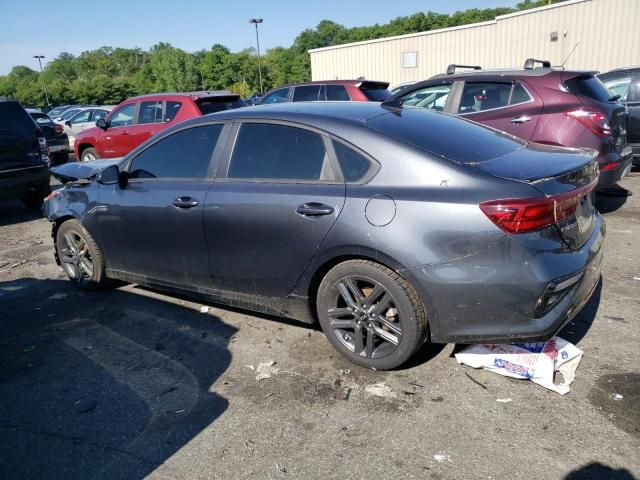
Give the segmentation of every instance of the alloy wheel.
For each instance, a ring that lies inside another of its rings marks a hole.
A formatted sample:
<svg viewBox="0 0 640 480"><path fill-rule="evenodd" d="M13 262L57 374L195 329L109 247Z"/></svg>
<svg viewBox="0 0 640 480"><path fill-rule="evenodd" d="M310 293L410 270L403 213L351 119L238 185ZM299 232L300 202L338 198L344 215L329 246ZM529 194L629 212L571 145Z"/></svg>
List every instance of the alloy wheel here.
<svg viewBox="0 0 640 480"><path fill-rule="evenodd" d="M331 327L333 332L343 345L357 355L369 358L383 358L397 349L402 337L402 323L396 302L390 293L380 284L372 279L356 276L349 276L338 281L333 288L331 306L327 311Z"/></svg>
<svg viewBox="0 0 640 480"><path fill-rule="evenodd" d="M93 278L93 262L88 247L87 243L83 237L75 232L69 231L63 235L63 244L60 253L60 258L65 269L69 277L75 281L81 283L89 281Z"/></svg>

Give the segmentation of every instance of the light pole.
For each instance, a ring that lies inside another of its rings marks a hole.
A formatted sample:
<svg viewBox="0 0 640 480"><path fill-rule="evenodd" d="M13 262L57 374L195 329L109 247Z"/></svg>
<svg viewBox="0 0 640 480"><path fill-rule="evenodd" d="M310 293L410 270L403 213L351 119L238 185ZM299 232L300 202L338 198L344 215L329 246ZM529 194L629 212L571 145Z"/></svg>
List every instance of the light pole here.
<svg viewBox="0 0 640 480"><path fill-rule="evenodd" d="M256 33L257 50L258 58L259 81L260 83L260 93L263 94L263 87L261 69L260 47L259 42L258 24L263 22L263 19L259 18L252 18L249 22L255 25Z"/></svg>
<svg viewBox="0 0 640 480"><path fill-rule="evenodd" d="M41 77L45 94L47 105L49 108L51 105L49 101L47 89L45 79L44 81L43 70L41 60L45 58L45 56L41 55L37 55L32 58L34 58L38 59L41 73Z"/></svg>

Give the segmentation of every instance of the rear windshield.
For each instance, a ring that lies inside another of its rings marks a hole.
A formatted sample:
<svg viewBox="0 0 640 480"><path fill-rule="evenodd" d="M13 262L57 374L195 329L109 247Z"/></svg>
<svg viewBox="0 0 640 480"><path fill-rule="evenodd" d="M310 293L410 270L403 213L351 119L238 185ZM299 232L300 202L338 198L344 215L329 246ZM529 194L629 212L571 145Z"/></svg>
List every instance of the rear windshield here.
<svg viewBox="0 0 640 480"><path fill-rule="evenodd" d="M201 99L196 102L202 114L205 115L218 112L241 107L246 106L245 102L238 98L232 97L220 97L218 98L215 97L211 98L207 98Z"/></svg>
<svg viewBox="0 0 640 480"><path fill-rule="evenodd" d="M452 161L471 165L484 162L510 153L521 149L526 146L526 142L503 133L460 118L415 107L404 108L396 113L389 113L375 117L367 121L367 126L380 133L390 136L424 150Z"/></svg>
<svg viewBox="0 0 640 480"><path fill-rule="evenodd" d="M19 103L10 101L6 102L2 101L0 104L0 134L5 135L17 135L29 137L35 137L36 127L33 120Z"/></svg>
<svg viewBox="0 0 640 480"><path fill-rule="evenodd" d="M41 113L31 113L30 115L37 125L43 125L52 126L55 124L54 123L48 115Z"/></svg>
<svg viewBox="0 0 640 480"><path fill-rule="evenodd" d="M573 94L590 98L602 102L608 102L612 95L603 83L597 78L593 76L582 77L576 77L565 81L564 83L567 89Z"/></svg>
<svg viewBox="0 0 640 480"><path fill-rule="evenodd" d="M390 97L391 94L384 85L376 86L368 85L364 85L359 88L369 100L374 101L383 101Z"/></svg>

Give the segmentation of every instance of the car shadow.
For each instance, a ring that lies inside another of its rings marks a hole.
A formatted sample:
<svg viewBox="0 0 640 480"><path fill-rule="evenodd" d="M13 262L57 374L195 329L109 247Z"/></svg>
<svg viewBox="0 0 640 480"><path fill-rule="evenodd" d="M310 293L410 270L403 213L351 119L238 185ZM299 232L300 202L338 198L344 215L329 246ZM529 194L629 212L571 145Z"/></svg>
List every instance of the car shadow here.
<svg viewBox="0 0 640 480"><path fill-rule="evenodd" d="M589 300L582 309L557 335L570 342L576 346L586 335L596 318L601 298L603 286L602 278L601 277Z"/></svg>
<svg viewBox="0 0 640 480"><path fill-rule="evenodd" d="M626 202L631 193L630 191L618 185L616 185L603 190L597 191L595 197L595 207L601 214L605 214L613 212L621 208Z"/></svg>
<svg viewBox="0 0 640 480"><path fill-rule="evenodd" d="M628 470L624 468L618 469L613 468L598 462L594 462L572 471L564 477L564 480L637 480L635 476Z"/></svg>
<svg viewBox="0 0 640 480"><path fill-rule="evenodd" d="M0 227L5 226L28 222L42 218L43 216L41 212L27 209L20 200L12 200L10 201L0 202Z"/></svg>
<svg viewBox="0 0 640 480"><path fill-rule="evenodd" d="M28 278L0 283L0 397L2 401L0 412L0 478L144 478L213 422L226 410L229 401L215 393L213 385L230 365L229 339L238 331L211 314L203 314L182 306L122 290L82 293L65 280L40 280Z"/></svg>

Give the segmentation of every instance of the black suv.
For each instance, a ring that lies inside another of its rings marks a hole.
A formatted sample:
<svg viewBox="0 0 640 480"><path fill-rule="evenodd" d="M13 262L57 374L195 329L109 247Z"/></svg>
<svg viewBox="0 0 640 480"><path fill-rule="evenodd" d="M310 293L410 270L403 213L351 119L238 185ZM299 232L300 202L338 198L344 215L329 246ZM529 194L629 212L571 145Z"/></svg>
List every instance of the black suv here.
<svg viewBox="0 0 640 480"><path fill-rule="evenodd" d="M628 113L627 134L627 141L631 145L633 152L633 165L640 168L640 66L636 66L612 70L598 76L614 97L619 97L619 101L626 105Z"/></svg>
<svg viewBox="0 0 640 480"><path fill-rule="evenodd" d="M0 100L0 201L20 198L29 209L39 209L45 197L50 193L48 164L47 143L42 131L18 102L7 100Z"/></svg>

